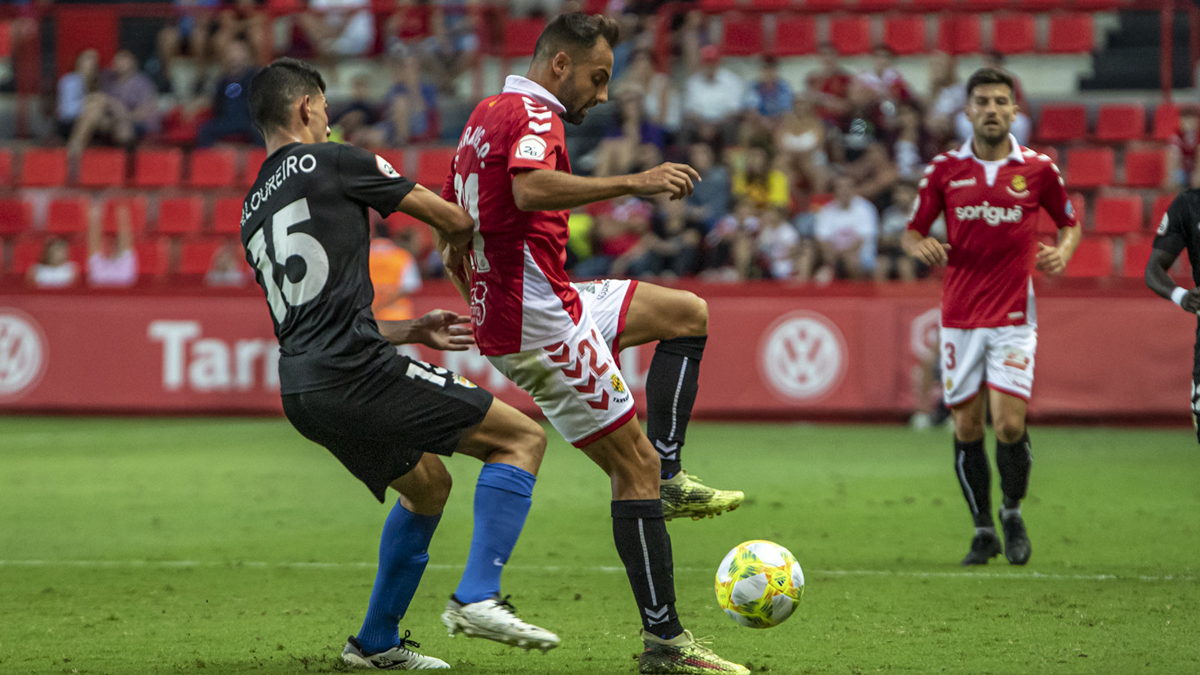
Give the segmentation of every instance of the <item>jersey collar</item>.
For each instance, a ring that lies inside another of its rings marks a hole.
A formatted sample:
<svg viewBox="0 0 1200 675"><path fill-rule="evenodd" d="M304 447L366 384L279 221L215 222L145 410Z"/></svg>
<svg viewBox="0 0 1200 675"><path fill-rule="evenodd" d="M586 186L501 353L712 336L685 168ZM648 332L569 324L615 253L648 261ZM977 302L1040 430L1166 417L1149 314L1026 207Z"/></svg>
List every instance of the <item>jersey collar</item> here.
<svg viewBox="0 0 1200 675"><path fill-rule="evenodd" d="M1015 161L1024 164L1025 160L1019 143L1015 137L1010 133L1008 136L1011 150L1009 154L1005 157L1005 161ZM983 161L978 159L973 151L972 143L973 139L968 139L962 147L954 153L958 158L963 159L973 158L979 161Z"/></svg>
<svg viewBox="0 0 1200 675"><path fill-rule="evenodd" d="M557 114L563 113L566 109L555 96L539 84L527 78L516 75L508 75L502 93L514 93L529 96L539 100Z"/></svg>

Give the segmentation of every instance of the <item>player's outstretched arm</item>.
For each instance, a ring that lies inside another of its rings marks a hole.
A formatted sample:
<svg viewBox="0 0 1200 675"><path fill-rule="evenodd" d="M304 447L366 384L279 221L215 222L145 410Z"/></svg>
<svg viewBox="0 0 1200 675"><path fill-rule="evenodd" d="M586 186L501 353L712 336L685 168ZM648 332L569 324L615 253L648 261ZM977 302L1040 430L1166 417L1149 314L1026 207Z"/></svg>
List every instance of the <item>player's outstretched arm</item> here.
<svg viewBox="0 0 1200 675"><path fill-rule="evenodd" d="M1145 270L1145 281L1148 287L1163 298L1176 302L1186 311L1193 313L1200 312L1200 287L1195 287L1189 290L1178 287L1169 275L1169 269L1179 255L1157 248L1153 248Z"/></svg>
<svg viewBox="0 0 1200 675"><path fill-rule="evenodd" d="M438 195L420 185L416 185L401 201L397 209L430 225L453 247L464 249L469 248L475 229L475 222L471 215L459 206L443 199Z"/></svg>
<svg viewBox="0 0 1200 675"><path fill-rule="evenodd" d="M673 199L682 199L692 194L694 183L700 180L699 174L687 164L665 163L641 173L621 176L605 177L584 177L558 171L539 169L518 173L513 180L513 194L517 207L523 211L548 211L565 210L626 195L648 196L666 193Z"/></svg>
<svg viewBox="0 0 1200 675"><path fill-rule="evenodd" d="M943 244L931 236L923 236L915 230L909 229L904 232L901 241L902 247L906 254L915 258L932 267L944 265L948 262L948 252L951 247Z"/></svg>
<svg viewBox="0 0 1200 675"><path fill-rule="evenodd" d="M434 231L434 245L442 260L447 276L466 303L470 304L468 285L469 273L467 266L468 262L465 254L460 250L453 247Z"/></svg>
<svg viewBox="0 0 1200 675"><path fill-rule="evenodd" d="M380 332L391 344L423 344L434 349L446 351L464 351L474 344L470 322L470 317L459 315L452 311L437 308L417 319L397 321L377 321Z"/></svg>

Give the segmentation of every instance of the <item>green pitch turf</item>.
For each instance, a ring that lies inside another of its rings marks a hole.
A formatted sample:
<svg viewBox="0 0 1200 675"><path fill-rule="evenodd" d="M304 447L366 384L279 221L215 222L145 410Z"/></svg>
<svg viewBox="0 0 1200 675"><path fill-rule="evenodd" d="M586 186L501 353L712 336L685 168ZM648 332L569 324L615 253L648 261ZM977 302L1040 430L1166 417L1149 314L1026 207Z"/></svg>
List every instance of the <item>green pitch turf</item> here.
<svg viewBox="0 0 1200 675"><path fill-rule="evenodd" d="M698 636L713 635L718 652L764 673L1193 674L1200 671L1200 455L1193 432L1078 428L1033 428L1035 462L1026 515L1034 550L1028 567L1010 567L1002 558L970 571L957 567L973 531L953 473L949 434L885 427L695 424L685 452L686 466L716 486L744 489L749 499L740 510L709 521L671 523L682 620ZM0 418L0 674L291 673L338 671L343 640L358 629L372 582L379 531L387 511L326 452L302 439L282 420ZM553 432L527 527L505 574L505 589L524 618L559 632L564 646L548 654L526 653L487 642L447 637L437 617L460 574L471 530L471 500L478 463L466 457L448 461L457 483L431 550L431 564L402 629L463 673L633 673L640 646L634 603L612 544L607 479ZM736 626L716 608L713 590L714 567L732 545L757 537L775 540L794 551L808 578L798 614L780 627L760 632Z"/></svg>

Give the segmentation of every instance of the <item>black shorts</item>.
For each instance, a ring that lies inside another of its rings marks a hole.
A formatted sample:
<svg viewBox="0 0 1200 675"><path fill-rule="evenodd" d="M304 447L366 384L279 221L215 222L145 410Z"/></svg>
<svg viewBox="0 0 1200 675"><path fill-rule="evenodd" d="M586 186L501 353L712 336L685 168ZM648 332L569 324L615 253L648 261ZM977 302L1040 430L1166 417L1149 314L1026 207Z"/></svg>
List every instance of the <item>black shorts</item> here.
<svg viewBox="0 0 1200 675"><path fill-rule="evenodd" d="M450 371L397 354L363 379L326 389L282 396L285 414L296 429L308 439L325 447L383 503L388 485L412 469L426 452L449 456L456 450L463 434L482 422L493 401L492 394Z"/></svg>

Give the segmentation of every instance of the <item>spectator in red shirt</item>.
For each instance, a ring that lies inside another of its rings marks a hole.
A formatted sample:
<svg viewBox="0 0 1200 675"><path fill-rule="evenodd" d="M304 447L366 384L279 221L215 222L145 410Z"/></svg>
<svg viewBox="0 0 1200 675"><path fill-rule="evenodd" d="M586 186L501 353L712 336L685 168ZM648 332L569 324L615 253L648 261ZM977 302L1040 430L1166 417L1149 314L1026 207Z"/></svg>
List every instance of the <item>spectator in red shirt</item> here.
<svg viewBox="0 0 1200 675"><path fill-rule="evenodd" d="M849 109L848 95L853 76L849 71L841 67L838 62L838 54L831 44L825 43L819 47L821 67L809 75L806 82L807 90L805 97L814 102L819 117L828 123L835 124Z"/></svg>
<svg viewBox="0 0 1200 675"><path fill-rule="evenodd" d="M1169 165L1168 180L1174 183L1173 190L1189 185L1190 179L1196 168L1197 149L1200 144L1200 110L1193 106L1185 106L1180 109L1178 129L1169 142L1169 150L1168 161Z"/></svg>
<svg viewBox="0 0 1200 675"><path fill-rule="evenodd" d="M649 230L654 208L650 203L637 197L629 196L617 201L609 212L599 215L592 230L593 242L592 257L581 261L574 269L575 276L582 278L600 278L608 276L622 276L627 266L644 252L638 245Z"/></svg>

